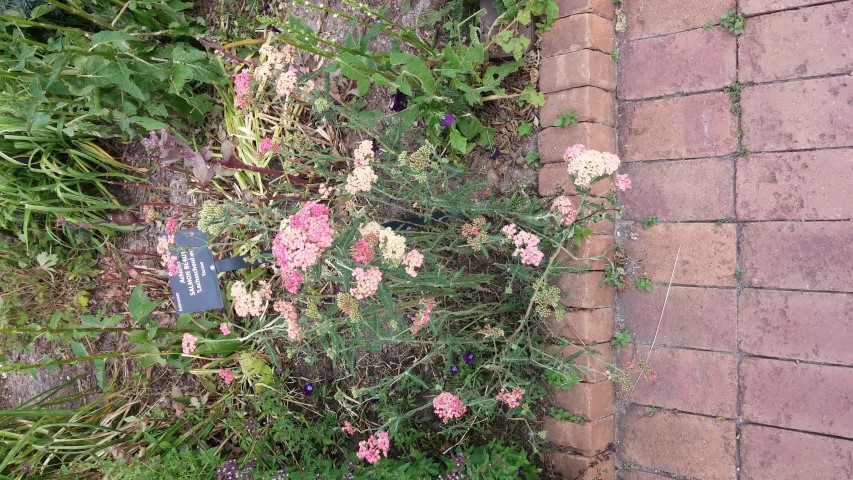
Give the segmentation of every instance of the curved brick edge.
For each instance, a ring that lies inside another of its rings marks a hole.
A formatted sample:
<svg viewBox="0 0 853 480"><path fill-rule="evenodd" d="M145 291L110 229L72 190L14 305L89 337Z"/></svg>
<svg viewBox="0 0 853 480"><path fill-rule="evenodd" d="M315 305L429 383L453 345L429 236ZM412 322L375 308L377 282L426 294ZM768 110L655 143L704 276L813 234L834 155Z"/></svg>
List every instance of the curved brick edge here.
<svg viewBox="0 0 853 480"><path fill-rule="evenodd" d="M538 147L544 165L539 172L539 194L549 197L565 188L568 195L575 193L566 185L567 175L560 162L560 154L569 144L582 143L599 150L616 151L615 111L616 62L605 53L615 45L614 8L613 0L557 0L560 10L554 28L542 36L540 45L543 50L540 71L540 91L545 92L545 104L540 111L540 126L545 127L538 137ZM588 269L587 273L566 275L556 281L563 294L562 304L570 309L563 318L547 320L552 331L571 342L592 347L598 354L578 358L577 365L590 370L579 385L571 390L555 392L555 406L590 419L585 425L545 417L544 426L550 446L544 453L545 462L564 478L574 480L615 480L613 455L615 387L600 373L613 359L610 345L615 323L615 297L613 289L598 287L606 261L576 261ZM588 237L582 247L575 250L579 258L598 256L612 249L614 241L613 222L601 222L593 227L595 235ZM580 124L562 129L550 127L562 109L576 111ZM572 347L563 347L562 354L566 356L578 351ZM602 193L607 186L593 187L593 195Z"/></svg>

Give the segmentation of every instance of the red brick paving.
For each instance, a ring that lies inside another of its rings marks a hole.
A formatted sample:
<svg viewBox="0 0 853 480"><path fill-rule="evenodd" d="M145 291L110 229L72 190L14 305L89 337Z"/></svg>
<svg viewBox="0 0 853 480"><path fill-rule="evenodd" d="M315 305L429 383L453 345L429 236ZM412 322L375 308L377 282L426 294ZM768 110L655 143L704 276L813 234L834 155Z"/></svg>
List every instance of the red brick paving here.
<svg viewBox="0 0 853 480"><path fill-rule="evenodd" d="M632 220L642 220L648 216L654 215L663 222L704 220L712 221L734 217L735 200L734 195L734 174L735 162L731 158L659 162L631 162L622 169L635 182L643 187L626 191L623 196L623 201L632 205L631 209L625 212L624 218ZM683 182L687 178L703 178L702 182Z"/></svg>
<svg viewBox="0 0 853 480"><path fill-rule="evenodd" d="M633 188L620 197L626 207L617 241L628 255L631 274L649 273L655 282L653 293L636 290L630 275L628 290L617 298L618 318L639 344L617 349L617 360L644 359L659 323L676 248L682 251L651 358L658 379L641 381L631 395L617 393L617 478L624 480L656 480L662 478L769 480L853 479L853 220L853 10L853 1L797 0L737 0L737 8L748 16L744 34L736 39L721 27L701 28L709 20L716 25L722 12L736 6L735 0L645 0L624 2L628 30L619 38L617 133L623 171L633 178ZM724 87L736 81L742 84L740 119L731 113L732 102ZM653 214L665 223L644 230L641 220ZM664 408L648 417L647 404Z"/></svg>
<svg viewBox="0 0 853 480"><path fill-rule="evenodd" d="M827 437L755 425L747 425L742 428L741 448L743 457L741 476L742 480L775 480L790 478L794 474L803 479L853 479L853 442Z"/></svg>
<svg viewBox="0 0 853 480"><path fill-rule="evenodd" d="M679 284L709 286L733 286L737 283L734 275L736 268L736 249L737 233L735 225L730 224L716 225L712 223L664 223L645 230L640 224L635 228L634 235L636 239L623 239L624 250L634 259L640 261L644 271L649 273L654 282L669 282L677 251L681 248L673 279L674 283Z"/></svg>
<svg viewBox="0 0 853 480"><path fill-rule="evenodd" d="M545 93L549 93L567 89L591 85L610 91L614 90L615 63L609 54L591 50L582 50L541 59L540 76L539 90Z"/></svg>
<svg viewBox="0 0 853 480"><path fill-rule="evenodd" d="M737 160L737 215L740 220L840 220L853 218L853 149L831 149L799 152L786 152L750 155Z"/></svg>
<svg viewBox="0 0 853 480"><path fill-rule="evenodd" d="M574 15L556 20L551 34L543 37L540 46L540 56L547 57L587 49L591 49L609 53L615 46L614 38L612 33L613 25L612 21L591 13Z"/></svg>
<svg viewBox="0 0 853 480"><path fill-rule="evenodd" d="M741 83L749 83L853 72L853 2L847 1L807 9L786 11L757 17L748 21L738 52ZM832 52L828 55L817 55L805 58L799 55L791 55L791 50L821 51ZM813 28L818 23L821 28Z"/></svg>
<svg viewBox="0 0 853 480"><path fill-rule="evenodd" d="M799 363L791 361L760 358L747 358L742 361L740 368L742 396L742 414L746 419L758 423L838 436L853 439L853 385L853 368Z"/></svg>
<svg viewBox="0 0 853 480"><path fill-rule="evenodd" d="M612 93L599 88L586 86L553 93L546 94L546 104L540 109L539 118L543 126L552 126L556 118L565 111L568 112L574 110L580 122L594 122L603 124L607 126L615 126L616 122L615 115L615 101Z"/></svg>
<svg viewBox="0 0 853 480"><path fill-rule="evenodd" d="M628 348L621 349L617 354L619 365L624 367L628 361L636 365L647 359L658 374L653 378L643 378L636 382L638 374L632 376L632 381L636 381L633 391L620 391L619 396L620 400L641 404L712 416L722 416L730 418L736 416L737 382L737 358L732 354L683 349L679 348L656 347L648 357L648 346L638 345L635 353L630 353ZM714 385L708 390L696 388L696 385Z"/></svg>
<svg viewBox="0 0 853 480"><path fill-rule="evenodd" d="M853 228L853 221L837 222L767 222L745 224L742 229L741 260L744 270L744 278L750 285L760 287L848 292L853 291Z"/></svg>
<svg viewBox="0 0 853 480"><path fill-rule="evenodd" d="M631 40L673 33L701 27L709 21L717 22L721 12L735 7L735 0L644 0L640 1L624 1L628 22L627 39Z"/></svg>
<svg viewBox="0 0 853 480"><path fill-rule="evenodd" d="M746 289L740 295L740 319L738 335L741 350L748 353L763 356L796 359L853 366L853 295L845 294Z"/></svg>
<svg viewBox="0 0 853 480"><path fill-rule="evenodd" d="M843 76L744 87L741 102L743 113L743 145L750 152L774 151L853 146L853 116L850 109L853 104L853 77Z"/></svg>
<svg viewBox="0 0 853 480"><path fill-rule="evenodd" d="M731 114L729 97L725 93L719 92L642 102L628 102L620 105L620 143L623 161L658 160L710 157L728 155L737 152L737 117Z"/></svg>
<svg viewBox="0 0 853 480"><path fill-rule="evenodd" d="M656 345L682 347L731 352L737 348L737 293L735 289L688 287L673 286L671 290L658 335ZM619 299L620 313L628 330L633 334L636 342L650 344L657 329L666 291L665 285L656 285L651 293L629 288Z"/></svg>
<svg viewBox="0 0 853 480"><path fill-rule="evenodd" d="M718 26L709 32L701 29L659 37L644 39L629 43L620 53L626 59L621 63L618 74L622 77L630 80L622 83L618 92L620 99L641 99L680 93L704 91L721 88L732 83L736 77L735 38L726 30ZM701 68L690 68L694 65L701 65Z"/></svg>
<svg viewBox="0 0 853 480"><path fill-rule="evenodd" d="M706 480L728 480L736 478L735 454L735 422L728 420L717 420L713 418L681 413L662 411L651 414L646 407L631 404L622 415L618 441L622 444L621 461L640 465L644 467Z"/></svg>

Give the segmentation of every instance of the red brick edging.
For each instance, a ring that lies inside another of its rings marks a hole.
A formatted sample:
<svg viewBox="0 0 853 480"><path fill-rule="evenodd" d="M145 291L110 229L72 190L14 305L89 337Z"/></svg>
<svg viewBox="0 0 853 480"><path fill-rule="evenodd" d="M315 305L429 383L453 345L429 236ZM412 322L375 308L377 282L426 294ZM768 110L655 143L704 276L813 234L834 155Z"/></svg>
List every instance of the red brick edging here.
<svg viewBox="0 0 853 480"><path fill-rule="evenodd" d="M540 111L540 124L543 128L538 136L538 148L543 166L539 173L539 195L550 196L564 189L568 195L572 193L561 154L568 146L580 143L597 150L616 152L615 110L616 65L609 53L615 48L614 7L612 0L557 0L560 15L553 29L543 35L540 44L541 57L539 87L545 95L545 104ZM614 434L614 387L603 375L604 364L612 362L612 351L609 341L613 337L615 296L613 289L599 287L606 261L584 261L590 271L580 274L567 274L556 282L563 294L562 304L570 309L563 318L548 320L552 331L575 344L587 345L600 353L595 356L581 356L576 363L591 370L577 387L567 391L555 391L555 407L589 419L589 423L582 424L546 417L544 425L550 447L545 454L545 460L563 478L575 480L612 480L616 477L613 450ZM593 227L595 235L588 237L577 253L578 258L599 256L613 247L614 225L610 222L600 222ZM562 110L575 110L579 123L575 126L560 128L550 126ZM576 347L562 347L561 355L568 356L577 351Z"/></svg>

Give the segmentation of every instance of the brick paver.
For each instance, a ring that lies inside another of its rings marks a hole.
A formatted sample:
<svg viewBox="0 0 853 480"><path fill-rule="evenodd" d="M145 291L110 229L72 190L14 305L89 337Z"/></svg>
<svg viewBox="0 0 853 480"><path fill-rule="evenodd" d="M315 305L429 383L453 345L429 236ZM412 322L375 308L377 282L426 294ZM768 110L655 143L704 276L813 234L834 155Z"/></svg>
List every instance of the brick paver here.
<svg viewBox="0 0 853 480"><path fill-rule="evenodd" d="M784 152L752 155L737 159L737 215L740 220L840 220L853 218L853 149L844 148L798 152Z"/></svg>
<svg viewBox="0 0 853 480"><path fill-rule="evenodd" d="M745 33L739 40L738 54L740 70L740 81L744 83L759 82L853 72L853 0L798 10L790 10L754 18L747 21ZM814 52L826 52L822 55L815 55ZM819 24L821 28L815 28L814 24Z"/></svg>
<svg viewBox="0 0 853 480"><path fill-rule="evenodd" d="M786 480L853 479L853 291L853 0L643 0L623 2L628 31L618 39L617 125L621 170L632 178L634 188L621 194L625 220L617 225L617 242L627 257L628 286L617 298L617 322L629 331L636 344L616 349L616 365L644 359L654 338L651 365L658 377L639 381L633 393L617 392L617 477L626 480L690 479ZM734 8L747 15L745 32L736 38L718 23L723 11ZM655 282L652 293L636 290L633 279L647 272ZM682 251L670 291L666 290L678 246ZM664 222L646 230L641 223L650 214ZM648 404L670 409L650 414ZM733 91L734 81L741 86L739 101Z"/></svg>
<svg viewBox="0 0 853 480"><path fill-rule="evenodd" d="M745 419L753 422L812 432L828 434L853 439L853 415L848 414L853 410L853 369L844 367L798 363L791 361L757 358L747 358L742 361L740 368L742 396L742 414Z"/></svg>
<svg viewBox="0 0 853 480"><path fill-rule="evenodd" d="M735 56L736 40L727 30L718 27L710 30L697 29L671 35L633 41L628 43L620 52L619 76L624 79L618 92L620 99L640 99L680 93L688 93L718 89L730 84L734 81L736 73L736 61Z"/></svg>
<svg viewBox="0 0 853 480"><path fill-rule="evenodd" d="M741 255L745 281L752 286L760 287L847 292L853 291L853 228L853 221L837 222L772 222L747 224L742 228Z"/></svg>
<svg viewBox="0 0 853 480"><path fill-rule="evenodd" d="M568 147L577 144L585 144L588 148L603 151L614 151L616 147L615 142L615 129L598 123L582 122L575 125L564 127L547 127L538 134L538 143L541 163L564 163L563 154Z"/></svg>
<svg viewBox="0 0 853 480"><path fill-rule="evenodd" d="M853 146L853 117L850 113L853 102L853 76L823 78L744 87L741 102L743 113L743 145L750 152L794 150L819 148Z"/></svg>
<svg viewBox="0 0 853 480"><path fill-rule="evenodd" d="M740 295L739 330L740 348L745 352L763 356L798 359L853 366L853 295L845 294L781 291L746 289Z"/></svg>
<svg viewBox="0 0 853 480"><path fill-rule="evenodd" d="M635 289L628 289L619 299L620 316L637 343L651 343L660 322L656 344L664 346L679 346L722 351L735 351L737 344L737 292L733 289L686 287L672 286L662 320L661 313L666 293L666 285L656 285L652 292L648 293Z"/></svg>
<svg viewBox="0 0 853 480"><path fill-rule="evenodd" d="M634 352L626 348L620 349L617 355L620 366L624 366L630 362L636 365L647 359L655 373L654 378L644 378L637 380L638 373L631 377L635 383L632 391L620 391L619 398L623 400L629 400L634 403L714 416L736 417L737 381L737 358L731 354L674 348L656 347L648 357L649 346L638 345ZM712 390L698 389L696 385L714 385Z"/></svg>
<svg viewBox="0 0 853 480"><path fill-rule="evenodd" d="M615 46L612 30L613 26L611 21L600 16L591 13L574 15L556 20L551 34L544 36L540 44L540 56L547 57L587 49L591 49L609 53Z"/></svg>
<svg viewBox="0 0 853 480"><path fill-rule="evenodd" d="M584 86L593 86L610 91L614 90L615 63L609 55L600 51L588 50L580 50L551 57L543 58L540 65L540 77L539 88L542 92L547 93Z"/></svg>
<svg viewBox="0 0 853 480"><path fill-rule="evenodd" d="M627 38L631 40L641 38L663 35L701 27L709 21L716 22L719 18L721 12L735 7L735 0L682 0L678 1L666 0L644 0L642 1L625 1L625 9L628 19L628 25Z"/></svg>
<svg viewBox="0 0 853 480"><path fill-rule="evenodd" d="M622 200L633 207L624 213L624 218L632 220L642 220L648 216L654 215L661 221L692 221L699 220L712 221L734 217L734 159L725 157L720 159L705 159L659 162L633 162L626 165L623 169L640 188L633 188L623 193ZM701 178L702 182L687 182L683 180L693 178Z"/></svg>
<svg viewBox="0 0 853 480"><path fill-rule="evenodd" d="M728 480L736 478L735 457L735 426L733 421L715 419L690 414L661 411L650 415L646 407L630 405L620 419L620 428L621 460L670 473L708 480Z"/></svg>
<svg viewBox="0 0 853 480"><path fill-rule="evenodd" d="M794 8L799 7L826 3L826 0L742 0L739 4L740 10L746 15L752 15Z"/></svg>
<svg viewBox="0 0 853 480"><path fill-rule="evenodd" d="M742 458L741 480L777 480L787 478L816 479L849 479L853 477L853 442L822 436L755 425L747 425L741 428L742 435L741 444Z"/></svg>
<svg viewBox="0 0 853 480"><path fill-rule="evenodd" d="M729 97L724 93L720 92L641 102L631 102L620 105L620 142L622 149L622 160L629 161L710 157L727 155L737 152L737 117L731 114Z"/></svg>
<svg viewBox="0 0 853 480"><path fill-rule="evenodd" d="M643 270L649 273L654 282L669 282L673 268L677 251L681 247L680 254L673 278L673 283L689 285L714 286L734 286L736 282L734 275L736 267L736 246L737 234L735 226L730 224L716 225L712 223L675 223L656 225L649 230L637 225L634 235L637 239L627 239L622 242L628 255L642 263Z"/></svg>
<svg viewBox="0 0 853 480"><path fill-rule="evenodd" d="M575 111L579 122L594 122L603 124L607 126L615 126L615 102L612 93L599 88L586 86L553 93L546 94L546 104L540 109L539 118L542 126L552 126L557 117L564 112Z"/></svg>

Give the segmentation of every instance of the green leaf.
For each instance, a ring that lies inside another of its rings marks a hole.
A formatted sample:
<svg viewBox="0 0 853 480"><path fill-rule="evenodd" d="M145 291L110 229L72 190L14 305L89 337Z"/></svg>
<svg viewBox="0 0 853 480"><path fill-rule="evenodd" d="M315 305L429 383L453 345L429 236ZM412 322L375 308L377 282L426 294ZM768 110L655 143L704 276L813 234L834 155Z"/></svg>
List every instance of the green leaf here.
<svg viewBox="0 0 853 480"><path fill-rule="evenodd" d="M449 141L454 150L458 151L460 153L467 153L468 148L468 144L467 140L455 127L451 127L449 134Z"/></svg>
<svg viewBox="0 0 853 480"><path fill-rule="evenodd" d="M577 125L578 121L577 112L574 110L567 111L563 110L557 117L554 122L552 126L559 127L565 127L571 125Z"/></svg>
<svg viewBox="0 0 853 480"><path fill-rule="evenodd" d="M132 292L128 304L128 309L132 319L138 323L144 323L148 321L148 317L162 302L151 301L145 293L142 285L137 285Z"/></svg>
<svg viewBox="0 0 853 480"><path fill-rule="evenodd" d="M34 20L53 11L56 8L52 5L48 4L44 4L34 7L30 13L30 20Z"/></svg>
<svg viewBox="0 0 853 480"><path fill-rule="evenodd" d="M531 123L527 122L521 122L518 127L518 128L517 132L519 136L523 137L531 134L533 130L533 126Z"/></svg>
<svg viewBox="0 0 853 480"><path fill-rule="evenodd" d="M92 46L106 43L121 42L125 42L137 40L137 38L123 31L101 31L93 35L90 42Z"/></svg>
<svg viewBox="0 0 853 480"><path fill-rule="evenodd" d="M532 84L527 84L523 90L519 98L520 101L527 103L536 107L542 107L545 102L545 97L543 93L537 91L536 86Z"/></svg>
<svg viewBox="0 0 853 480"><path fill-rule="evenodd" d="M133 116L129 118L129 122L139 125L147 131L151 131L169 127L169 125L163 122L153 119L149 117L137 116Z"/></svg>
<svg viewBox="0 0 853 480"><path fill-rule="evenodd" d="M171 93L179 94L187 82L193 79L193 69L186 65L177 63L172 66L171 75L172 80L169 89Z"/></svg>
<svg viewBox="0 0 853 480"><path fill-rule="evenodd" d="M88 353L86 352L85 347L79 342L73 341L69 343L72 351L76 357L80 358L87 357Z"/></svg>

